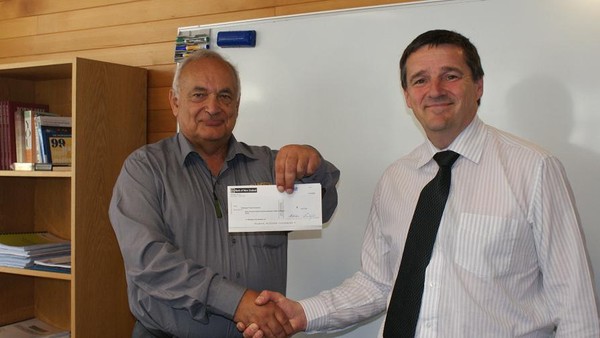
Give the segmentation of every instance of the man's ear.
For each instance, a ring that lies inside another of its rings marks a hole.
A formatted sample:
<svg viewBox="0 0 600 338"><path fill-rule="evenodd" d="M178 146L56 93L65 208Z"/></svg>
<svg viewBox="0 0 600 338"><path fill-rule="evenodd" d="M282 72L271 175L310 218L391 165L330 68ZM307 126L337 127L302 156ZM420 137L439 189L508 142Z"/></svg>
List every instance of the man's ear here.
<svg viewBox="0 0 600 338"><path fill-rule="evenodd" d="M173 89L170 89L169 94L169 102L172 112L174 116L177 116L178 114L179 107L178 98L176 94Z"/></svg>
<svg viewBox="0 0 600 338"><path fill-rule="evenodd" d="M477 90L478 100L483 96L483 92L484 84L483 77L476 81Z"/></svg>
<svg viewBox="0 0 600 338"><path fill-rule="evenodd" d="M412 110L413 109L410 103L408 91L404 89L403 90L403 91L405 102L408 108Z"/></svg>

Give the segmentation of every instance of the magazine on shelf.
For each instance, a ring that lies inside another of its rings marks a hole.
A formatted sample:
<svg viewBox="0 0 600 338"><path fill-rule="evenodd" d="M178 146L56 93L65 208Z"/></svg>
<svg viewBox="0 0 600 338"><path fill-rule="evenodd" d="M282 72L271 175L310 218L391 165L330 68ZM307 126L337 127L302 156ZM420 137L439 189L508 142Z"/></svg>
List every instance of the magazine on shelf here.
<svg viewBox="0 0 600 338"><path fill-rule="evenodd" d="M72 124L71 117L67 116L45 116L41 115L35 117L35 124L37 136L39 141L37 144L37 149L41 155L41 160L37 162L67 165L71 165L71 128Z"/></svg>
<svg viewBox="0 0 600 338"><path fill-rule="evenodd" d="M57 248L52 250L45 250L42 252L36 252L31 254L13 253L5 251L0 249L0 266L14 267L19 268L26 268L30 267L34 264L36 260L46 260L64 256L69 255L69 257L71 252L70 248Z"/></svg>
<svg viewBox="0 0 600 338"><path fill-rule="evenodd" d="M70 241L65 239L60 238L48 232L20 232L18 233L0 233L0 250L16 253L23 252L32 252L52 248L59 248L70 247Z"/></svg>
<svg viewBox="0 0 600 338"><path fill-rule="evenodd" d="M2 326L0 326L0 338L57 338L70 337L70 333L68 330L64 330L36 318L26 320Z"/></svg>
<svg viewBox="0 0 600 338"><path fill-rule="evenodd" d="M71 266L71 254L62 255L48 258L36 259L34 260L33 265L29 268L36 270L48 271L53 272L63 272L67 273L70 272Z"/></svg>
<svg viewBox="0 0 600 338"><path fill-rule="evenodd" d="M47 232L30 232L28 233L10 233L0 234L0 266L19 268L28 268L33 266L35 260L40 260L51 259L62 256L70 256L71 252L71 246L70 241L59 238Z"/></svg>

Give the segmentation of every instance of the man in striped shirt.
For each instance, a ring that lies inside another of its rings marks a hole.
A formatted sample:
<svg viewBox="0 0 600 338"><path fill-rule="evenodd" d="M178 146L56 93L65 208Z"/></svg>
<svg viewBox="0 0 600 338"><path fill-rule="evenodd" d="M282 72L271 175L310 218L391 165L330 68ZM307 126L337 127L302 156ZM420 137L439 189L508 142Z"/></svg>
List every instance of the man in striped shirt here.
<svg viewBox="0 0 600 338"><path fill-rule="evenodd" d="M403 254L407 235L420 191L436 174L437 166L432 157L438 151L451 150L461 155L452 168L452 181L449 195L426 272L422 300L414 337L600 337L598 310L592 275L574 199L563 167L557 158L534 144L484 124L477 115L483 91L483 72L477 50L467 38L454 31L435 30L422 33L406 49L400 61L401 79L406 102L425 131L427 140L413 151L392 164L386 171L377 185L362 248L362 268L337 287L296 303L277 293L265 291L256 300L257 304L274 301L285 311L296 331L317 332L333 331L351 326L382 312L387 308ZM246 337L263 337L257 324L239 323L238 327ZM384 337L382 324L378 337Z"/></svg>

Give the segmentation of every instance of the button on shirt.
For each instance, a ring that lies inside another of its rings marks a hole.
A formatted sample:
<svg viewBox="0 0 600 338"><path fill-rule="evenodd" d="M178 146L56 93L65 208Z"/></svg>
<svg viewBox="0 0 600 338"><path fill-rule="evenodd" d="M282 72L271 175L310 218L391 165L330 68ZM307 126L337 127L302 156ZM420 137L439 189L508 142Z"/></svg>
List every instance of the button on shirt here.
<svg viewBox="0 0 600 338"><path fill-rule="evenodd" d="M285 293L287 266L287 232L253 233L228 233L226 187L230 185L274 184L274 160L277 152L266 147L250 146L231 138L225 163L219 175L214 178L205 163L182 134L140 148L131 154L125 162L114 189L109 214L125 263L130 309L137 319L147 328L160 330L178 337L241 337L231 320L246 288L258 290L269 289ZM301 180L306 183L321 183L323 191L323 220L328 221L337 205L336 185L340 171L324 159L316 173Z"/></svg>
<svg viewBox="0 0 600 338"><path fill-rule="evenodd" d="M562 166L556 158L534 145L486 125L477 117L448 148L462 155L453 166L450 193L426 275L425 285L416 337L550 337L556 325L556 337L600 337L600 331L593 282L573 197ZM422 187L435 176L438 167L431 158L438 150L428 141L390 166L377 185L363 244L361 270L338 287L301 302L307 315L309 332L332 330L353 324L385 310L399 267L409 226Z"/></svg>

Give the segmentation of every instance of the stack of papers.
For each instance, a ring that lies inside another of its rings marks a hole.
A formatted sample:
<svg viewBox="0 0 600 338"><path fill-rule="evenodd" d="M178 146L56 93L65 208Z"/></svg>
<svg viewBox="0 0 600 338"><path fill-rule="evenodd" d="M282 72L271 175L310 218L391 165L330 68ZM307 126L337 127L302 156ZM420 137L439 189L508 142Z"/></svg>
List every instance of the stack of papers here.
<svg viewBox="0 0 600 338"><path fill-rule="evenodd" d="M0 266L20 268L28 268L33 266L35 261L40 261L62 257L70 257L71 245L70 241L55 236L47 232L31 232L29 233L18 233L0 234Z"/></svg>
<svg viewBox="0 0 600 338"><path fill-rule="evenodd" d="M36 318L31 319L0 327L0 338L31 338L35 337L39 338L43 337L50 338L57 338L70 337L70 332L53 326Z"/></svg>
<svg viewBox="0 0 600 338"><path fill-rule="evenodd" d="M42 259L38 259L34 260L34 264L31 267L31 269L45 271L58 272L69 273L71 268L71 258L70 254L63 256L58 256Z"/></svg>

